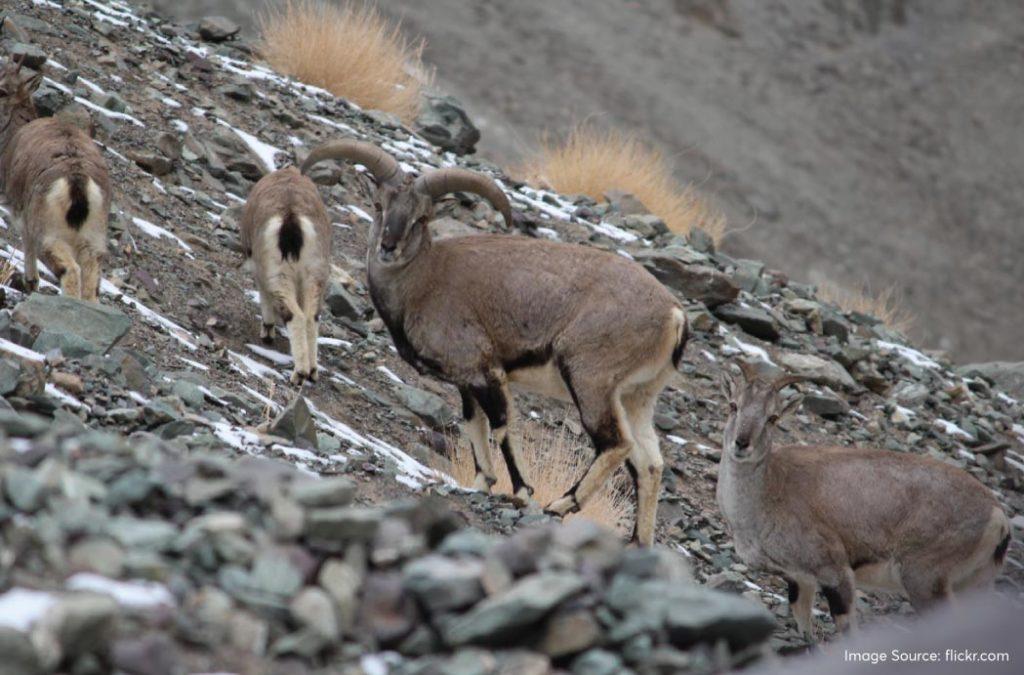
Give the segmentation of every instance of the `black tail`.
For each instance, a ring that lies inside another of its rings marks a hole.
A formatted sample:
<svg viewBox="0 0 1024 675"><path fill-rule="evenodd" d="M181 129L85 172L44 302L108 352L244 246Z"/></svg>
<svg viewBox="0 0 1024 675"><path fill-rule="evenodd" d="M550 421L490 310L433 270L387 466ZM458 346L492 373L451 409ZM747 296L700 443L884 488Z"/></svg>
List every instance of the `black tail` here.
<svg viewBox="0 0 1024 675"><path fill-rule="evenodd" d="M289 257L296 261L299 259L300 254L303 244L303 235L300 223L295 213L289 212L285 217L283 222L279 231L278 244L283 260L287 260Z"/></svg>
<svg viewBox="0 0 1024 675"><path fill-rule="evenodd" d="M88 217L89 213L89 204L86 192L86 185L87 177L77 174L70 177L69 182L69 189L70 205L66 214L66 221L69 226L74 229L79 229Z"/></svg>
<svg viewBox="0 0 1024 675"><path fill-rule="evenodd" d="M993 556L995 564L1000 565L1002 564L1010 543L1010 536L1009 532L997 546L994 552L994 556Z"/></svg>
<svg viewBox="0 0 1024 675"><path fill-rule="evenodd" d="M678 342L674 348L672 354L672 362L674 367L678 370L689 336L689 327L684 315L684 322Z"/></svg>

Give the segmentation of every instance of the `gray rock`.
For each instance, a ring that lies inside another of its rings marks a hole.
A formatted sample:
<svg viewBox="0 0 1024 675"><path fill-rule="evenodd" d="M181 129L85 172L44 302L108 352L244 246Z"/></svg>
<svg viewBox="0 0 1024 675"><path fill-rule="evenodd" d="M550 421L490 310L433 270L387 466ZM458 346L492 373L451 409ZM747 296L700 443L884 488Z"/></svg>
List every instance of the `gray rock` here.
<svg viewBox="0 0 1024 675"><path fill-rule="evenodd" d="M0 359L0 396L6 396L15 391L18 385L21 372L21 368L19 364L11 360L12 359Z"/></svg>
<svg viewBox="0 0 1024 675"><path fill-rule="evenodd" d="M715 245L714 240L706 231L699 227L692 227L687 238L691 246L697 251L708 254L715 254Z"/></svg>
<svg viewBox="0 0 1024 675"><path fill-rule="evenodd" d="M434 428L442 428L450 424L454 419L452 411L441 397L430 392L402 383L392 383L395 394L401 404L409 410L420 417Z"/></svg>
<svg viewBox="0 0 1024 675"><path fill-rule="evenodd" d="M843 400L830 394L822 394L810 392L803 396L802 406L807 410L822 417L830 418L839 416L849 412L849 405Z"/></svg>
<svg viewBox="0 0 1024 675"><path fill-rule="evenodd" d="M338 623L342 630L348 630L353 626L356 613L358 609L358 596L362 586L363 576L354 566L344 561L336 559L329 559L322 565L318 578L319 585L326 590L334 602L337 612Z"/></svg>
<svg viewBox="0 0 1024 675"><path fill-rule="evenodd" d="M455 560L437 555L429 555L407 564L403 571L404 584L432 614L461 609L479 601L484 595L481 579L483 568L482 561L474 559Z"/></svg>
<svg viewBox="0 0 1024 675"><path fill-rule="evenodd" d="M553 658L560 658L579 653L597 645L602 640L602 628L591 611L584 609L574 609L568 611L558 612L548 620L538 647L542 652Z"/></svg>
<svg viewBox="0 0 1024 675"><path fill-rule="evenodd" d="M474 152L476 143L480 141L480 132L469 118L461 103L455 97L426 94L422 97L420 110L414 125L417 133L429 142L446 151L450 151L458 155L470 154Z"/></svg>
<svg viewBox="0 0 1024 675"><path fill-rule="evenodd" d="M859 387L850 374L839 364L834 361L810 354L780 351L774 358L788 371L801 376L817 384L829 387L836 390L858 391Z"/></svg>
<svg viewBox="0 0 1024 675"><path fill-rule="evenodd" d="M5 626L0 626L0 654L2 658L0 665L0 675L41 675L45 672L40 663L30 638L28 634Z"/></svg>
<svg viewBox="0 0 1024 675"><path fill-rule="evenodd" d="M561 603L584 589L586 585L582 578L569 572L552 571L531 575L520 580L507 591L490 597L481 602L468 612L443 626L442 633L446 643L453 646L498 643L511 638L524 629L538 622Z"/></svg>
<svg viewBox="0 0 1024 675"><path fill-rule="evenodd" d="M152 519L142 519L129 516L123 516L110 519L104 523L103 530L124 547L159 551L167 549L178 535L178 528L173 524L164 520Z"/></svg>
<svg viewBox="0 0 1024 675"><path fill-rule="evenodd" d="M957 373L965 377L980 377L992 382L994 386L1010 396L1019 400L1024 400L1024 361L1020 362L993 362L969 364L956 368Z"/></svg>
<svg viewBox="0 0 1024 675"><path fill-rule="evenodd" d="M240 30L240 26L224 16L206 16L201 19L198 26L198 31L201 38L206 41L215 42L222 42L231 38L238 34Z"/></svg>
<svg viewBox="0 0 1024 675"><path fill-rule="evenodd" d="M20 413L10 409L0 409L0 428L9 436L24 438L34 438L49 430L51 423L48 419L36 414L25 412Z"/></svg>
<svg viewBox="0 0 1024 675"><path fill-rule="evenodd" d="M99 304L86 302L65 296L52 296L35 293L19 304L14 311L14 318L24 324L46 330L70 334L93 344L100 353L105 353L125 335L131 326L131 319L121 312Z"/></svg>
<svg viewBox="0 0 1024 675"><path fill-rule="evenodd" d="M727 275L710 266L687 264L675 256L666 255L660 251L634 253L635 258L640 262L657 278L668 287L680 293L684 298L702 301L709 309L733 301L737 296L740 290Z"/></svg>
<svg viewBox="0 0 1024 675"><path fill-rule="evenodd" d="M33 513L41 508L44 504L46 492L44 484L35 471L17 466L8 466L3 476L4 491L9 502L20 511L27 513Z"/></svg>
<svg viewBox="0 0 1024 675"><path fill-rule="evenodd" d="M571 671L573 675L623 675L632 671L628 670L619 656L612 652L602 649L592 649L574 659L571 665Z"/></svg>
<svg viewBox="0 0 1024 675"><path fill-rule="evenodd" d="M743 598L695 585L674 586L673 601L668 606L666 625L672 644L680 648L686 648L697 643L713 644L724 638L735 652L765 640L775 628L775 621L770 613L761 606Z"/></svg>
<svg viewBox="0 0 1024 675"><path fill-rule="evenodd" d="M299 625L314 632L325 640L334 641L340 637L340 632L331 597L322 589L315 587L306 587L293 598L288 607L294 621Z"/></svg>
<svg viewBox="0 0 1024 675"><path fill-rule="evenodd" d="M9 60L14 63L19 63L25 68L38 71L47 61L47 54L38 45L19 42L12 42L7 45L6 50Z"/></svg>
<svg viewBox="0 0 1024 675"><path fill-rule="evenodd" d="M315 424L305 399L301 396L296 396L279 414L271 423L270 430L273 434L285 438L301 447L318 449L318 441Z"/></svg>
<svg viewBox="0 0 1024 675"><path fill-rule="evenodd" d="M353 540L368 541L372 539L383 518L382 512L376 508L349 506L325 509L313 509L308 512L305 525L305 534L312 539L324 542L343 543Z"/></svg>
<svg viewBox="0 0 1024 675"><path fill-rule="evenodd" d="M348 506L356 495L356 484L351 480L341 476L325 478L318 480L306 480L294 483L290 489L290 496L296 502L305 507Z"/></svg>
<svg viewBox="0 0 1024 675"><path fill-rule="evenodd" d="M333 281L328 286L325 297L325 301L333 316L339 316L354 320L363 320L369 316L369 309L365 302L345 288L343 284Z"/></svg>
<svg viewBox="0 0 1024 675"><path fill-rule="evenodd" d="M714 308L713 313L724 322L736 325L749 334L767 341L776 341L780 336L778 325L772 316L765 310L758 308L733 304L725 304Z"/></svg>
<svg viewBox="0 0 1024 675"><path fill-rule="evenodd" d="M97 354L102 351L99 346L75 334L49 329L42 329L32 346L35 351L45 354L57 349L65 358L82 358L91 354Z"/></svg>

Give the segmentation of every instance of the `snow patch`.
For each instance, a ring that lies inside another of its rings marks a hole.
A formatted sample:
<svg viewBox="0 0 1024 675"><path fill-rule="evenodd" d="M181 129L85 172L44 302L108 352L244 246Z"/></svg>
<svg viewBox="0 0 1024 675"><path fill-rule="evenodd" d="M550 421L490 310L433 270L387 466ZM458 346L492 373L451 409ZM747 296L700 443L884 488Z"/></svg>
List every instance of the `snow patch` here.
<svg viewBox="0 0 1024 675"><path fill-rule="evenodd" d="M262 162L268 171L273 171L277 169L276 156L279 152L283 154L283 151L260 140L256 137L229 124L222 120L218 119L217 123L230 129L243 140Z"/></svg>
<svg viewBox="0 0 1024 675"><path fill-rule="evenodd" d="M917 366L932 369L936 369L940 368L940 364L917 350L907 346L883 340L876 340L876 344L885 352L895 352L902 358Z"/></svg>
<svg viewBox="0 0 1024 675"><path fill-rule="evenodd" d="M165 585L155 582L139 580L121 581L91 573L77 573L68 579L65 585L67 589L77 591L87 591L111 596L122 606L138 609L147 609L162 606L175 606L175 600Z"/></svg>
<svg viewBox="0 0 1024 675"><path fill-rule="evenodd" d="M0 626L11 628L18 631L27 632L52 607L57 603L57 599L52 593L16 587L0 596Z"/></svg>
<svg viewBox="0 0 1024 675"><path fill-rule="evenodd" d="M167 238L177 242L180 247L188 253L192 253L192 248L179 237L166 229L138 217L132 217L132 222L144 233L153 238Z"/></svg>

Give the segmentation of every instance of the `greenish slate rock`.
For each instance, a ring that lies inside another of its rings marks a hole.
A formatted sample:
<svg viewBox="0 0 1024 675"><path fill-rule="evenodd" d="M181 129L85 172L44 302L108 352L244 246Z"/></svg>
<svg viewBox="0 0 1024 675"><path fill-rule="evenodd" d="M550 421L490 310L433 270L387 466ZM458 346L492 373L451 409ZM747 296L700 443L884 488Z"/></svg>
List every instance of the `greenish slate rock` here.
<svg viewBox="0 0 1024 675"><path fill-rule="evenodd" d="M23 438L34 438L46 432L51 427L51 422L42 416L26 412L17 412L11 409L0 409L0 429L9 436Z"/></svg>
<svg viewBox="0 0 1024 675"><path fill-rule="evenodd" d="M443 150L452 152L458 155L470 154L475 151L475 146L481 136L479 129L473 124L460 102L455 97L424 94L421 98L420 111L415 121L415 129L424 139Z"/></svg>
<svg viewBox="0 0 1024 675"><path fill-rule="evenodd" d="M996 387L1009 396L1024 401L1024 361L1021 362L993 362L969 364L955 368L958 374L965 377L979 377L991 381Z"/></svg>
<svg viewBox="0 0 1024 675"><path fill-rule="evenodd" d="M324 301L333 316L342 317L357 321L365 319L369 313L369 309L364 301L346 289L340 282L331 281L327 288Z"/></svg>
<svg viewBox="0 0 1024 675"><path fill-rule="evenodd" d="M356 495L356 485L352 480L339 476L315 480L307 480L295 483L291 486L290 493L293 500L305 507L325 507L346 506L350 504Z"/></svg>
<svg viewBox="0 0 1024 675"><path fill-rule="evenodd" d="M43 506L45 499L45 487L35 471L17 466L7 467L4 477L4 492L9 502L20 511L27 513L33 513Z"/></svg>
<svg viewBox="0 0 1024 675"><path fill-rule="evenodd" d="M835 396L829 394L807 393L803 397L802 405L804 409L822 417L830 418L839 416L849 412L849 405L843 400Z"/></svg>
<svg viewBox="0 0 1024 675"><path fill-rule="evenodd" d="M482 558L490 551L497 542L495 537L474 528L467 528L456 531L444 538L436 552L448 556L456 556L468 555Z"/></svg>
<svg viewBox="0 0 1024 675"><path fill-rule="evenodd" d="M9 359L0 359L0 396L6 396L14 391L17 387L21 370L20 365Z"/></svg>
<svg viewBox="0 0 1024 675"><path fill-rule="evenodd" d="M592 649L575 658L571 665L571 671L573 675L621 675L632 672L626 668L620 657L615 653L601 649Z"/></svg>
<svg viewBox="0 0 1024 675"><path fill-rule="evenodd" d="M172 387L172 393L183 401L188 406L194 408L202 408L205 403L205 396L198 385L184 380L176 380Z"/></svg>
<svg viewBox="0 0 1024 675"><path fill-rule="evenodd" d="M686 298L700 301L710 308L716 307L736 299L740 289L729 276L708 265L694 264L688 260L667 254L666 249L656 251L641 251L633 254L637 261L642 263L657 279Z"/></svg>
<svg viewBox="0 0 1024 675"><path fill-rule="evenodd" d="M433 427L441 428L451 423L454 418L451 410L440 396L424 390L401 383L393 383L395 394L401 404Z"/></svg>
<svg viewBox="0 0 1024 675"><path fill-rule="evenodd" d="M714 308L713 313L724 322L736 325L749 334L767 341L776 341L780 336L779 328L774 318L765 310L758 308L728 303Z"/></svg>
<svg viewBox="0 0 1024 675"><path fill-rule="evenodd" d="M577 575L569 572L553 571L526 576L505 592L491 596L478 604L468 612L442 626L442 635L448 645L457 646L472 644L500 644L514 638L521 630L537 623L562 602L582 591L586 585L583 579Z"/></svg>
<svg viewBox="0 0 1024 675"><path fill-rule="evenodd" d="M368 541L373 538L383 519L383 513L375 508L351 506L344 507L313 509L308 512L305 523L305 534L312 539L324 542L344 543L351 540Z"/></svg>
<svg viewBox="0 0 1024 675"><path fill-rule="evenodd" d="M455 560L439 555L429 555L413 561L406 565L403 571L403 583L432 614L455 610L470 606L480 600L484 594L481 579L483 572L483 562L478 559L470 559Z"/></svg>
<svg viewBox="0 0 1024 675"><path fill-rule="evenodd" d="M75 334L48 329L42 330L34 342L32 347L35 351L46 354L54 350L59 350L63 356L70 358L82 358L92 354L97 354L102 351L97 345Z"/></svg>
<svg viewBox="0 0 1024 675"><path fill-rule="evenodd" d="M14 319L24 324L53 332L70 334L94 345L99 353L105 353L123 337L131 327L131 319L123 313L103 305L83 301L61 295L57 296L44 295L36 293L31 295L14 309Z"/></svg>
<svg viewBox="0 0 1024 675"><path fill-rule="evenodd" d="M673 602L669 604L666 621L670 641L678 648L686 648L697 643L713 644L722 639L726 640L735 652L767 639L775 628L775 621L772 615L761 606L741 597L695 585L674 587Z"/></svg>
<svg viewBox="0 0 1024 675"><path fill-rule="evenodd" d="M271 433L286 439L301 447L307 448L318 449L318 441L315 424L305 399L301 395L297 397L289 403L272 422L270 428Z"/></svg>
<svg viewBox="0 0 1024 675"><path fill-rule="evenodd" d="M40 663L28 633L16 630L4 626L0 626L0 669L0 675L41 675L45 672Z"/></svg>
<svg viewBox="0 0 1024 675"><path fill-rule="evenodd" d="M317 587L305 587L292 600L288 606L293 619L299 625L314 632L326 640L335 642L340 636L340 631L331 597L323 590Z"/></svg>
<svg viewBox="0 0 1024 675"><path fill-rule="evenodd" d="M860 388L847 370L837 362L811 354L779 351L774 357L784 368L817 384L829 387L835 390L844 390L855 391Z"/></svg>
<svg viewBox="0 0 1024 675"><path fill-rule="evenodd" d="M277 549L265 549L258 554L248 579L249 587L260 592L285 597L289 597L293 595L302 587L304 574L293 561L284 552Z"/></svg>
<svg viewBox="0 0 1024 675"><path fill-rule="evenodd" d="M111 518L104 526L105 532L124 547L154 551L167 550L178 535L178 528L168 521L153 519L141 519L128 516Z"/></svg>

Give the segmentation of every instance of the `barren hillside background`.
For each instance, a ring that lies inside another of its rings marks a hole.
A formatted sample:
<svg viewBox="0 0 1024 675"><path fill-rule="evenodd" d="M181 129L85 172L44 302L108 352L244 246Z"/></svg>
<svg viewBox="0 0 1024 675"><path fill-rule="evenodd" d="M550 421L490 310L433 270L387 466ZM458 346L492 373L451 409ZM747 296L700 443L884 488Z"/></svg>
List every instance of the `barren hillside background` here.
<svg viewBox="0 0 1024 675"><path fill-rule="evenodd" d="M732 253L757 257L801 280L829 279L847 286L880 290L894 284L917 319L914 337L963 361L1023 359L1024 256L1024 137L1018 128L1024 109L1024 5L1014 0L967 3L956 0L518 0L512 3L495 0L379 0L380 8L427 42L425 59L437 69L437 85L461 97L484 134L479 153L500 162L516 162L545 129L559 135L583 118L644 133L672 157L680 177L700 184L724 208L734 231L724 246ZM185 18L221 12L250 25L256 3L240 0L156 0L160 10Z"/></svg>

